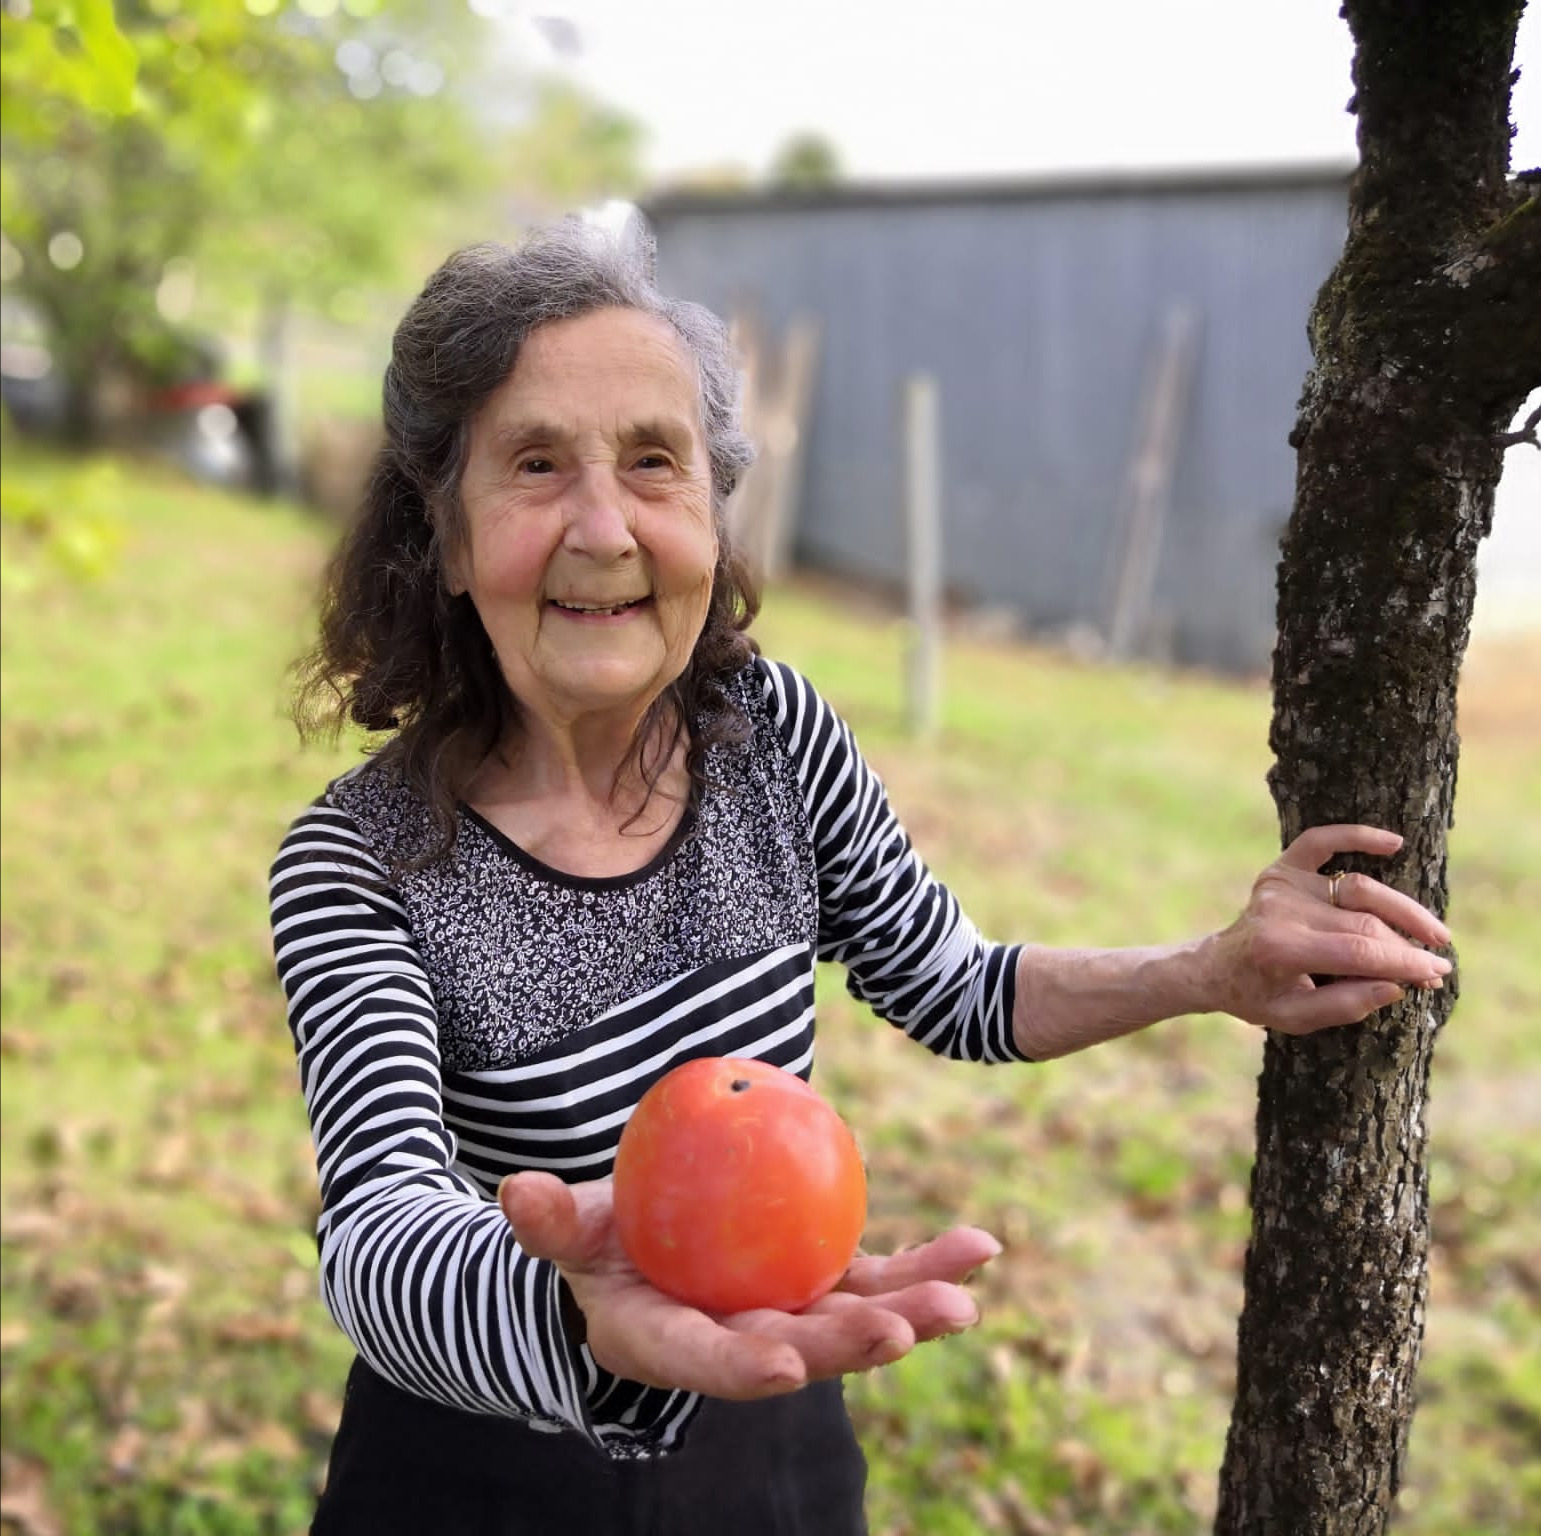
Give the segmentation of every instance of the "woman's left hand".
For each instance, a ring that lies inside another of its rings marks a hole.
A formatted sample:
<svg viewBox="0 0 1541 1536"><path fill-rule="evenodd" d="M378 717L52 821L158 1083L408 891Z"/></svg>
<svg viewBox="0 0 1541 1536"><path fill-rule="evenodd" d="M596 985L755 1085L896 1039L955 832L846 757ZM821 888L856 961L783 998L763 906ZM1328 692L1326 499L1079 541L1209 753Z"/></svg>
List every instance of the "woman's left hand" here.
<svg viewBox="0 0 1541 1536"><path fill-rule="evenodd" d="M1214 1005L1247 1022L1295 1036L1358 1021L1401 998L1408 986L1438 987L1452 965L1419 945L1441 948L1450 943L1450 932L1436 916L1407 896L1364 874L1352 873L1331 877L1318 872L1336 855L1349 852L1386 856L1395 853L1404 840L1395 833L1367 826L1330 824L1303 832L1255 881L1247 907L1237 921L1212 940ZM1312 980L1313 974L1337 978L1321 986Z"/></svg>

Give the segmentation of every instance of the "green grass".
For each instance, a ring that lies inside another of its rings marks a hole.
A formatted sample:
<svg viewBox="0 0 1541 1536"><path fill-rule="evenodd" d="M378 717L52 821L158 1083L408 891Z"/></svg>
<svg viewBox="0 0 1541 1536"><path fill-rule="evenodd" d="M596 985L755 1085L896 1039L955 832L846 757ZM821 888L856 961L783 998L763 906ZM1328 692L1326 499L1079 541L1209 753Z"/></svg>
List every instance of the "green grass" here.
<svg viewBox="0 0 1541 1536"><path fill-rule="evenodd" d="M264 874L284 826L351 754L301 753L284 718L283 667L305 642L324 532L296 511L222 497L134 465L68 465L11 451L5 475L0 957L3 961L1 1395L7 1496L42 1499L68 1533L298 1533L313 1502L350 1352L316 1299L313 1165L269 951ZM848 1386L872 1465L874 1532L1187 1533L1207 1526L1229 1406L1259 1037L1224 1019L1185 1020L1048 1067L991 1070L940 1064L856 1007L833 972L821 975L821 1083L856 1125L870 1161L873 1245L910 1241L949 1220L990 1225L1009 1246L978 1282L984 1326ZM902 732L902 627L808 586L775 593L758 630L767 650L805 670L850 719L921 849L989 933L1053 943L1149 942L1226 922L1276 843L1266 788L1266 689L1137 668L1104 671L1022 648L958 641L949 648L944 728L919 749ZM1541 993L1532 956L1541 885L1541 729L1515 702L1537 684L1535 650L1473 658L1463 704L1462 789L1452 852L1453 923L1462 957L1462 1002L1437 1054L1431 1111L1435 1244L1428 1342L1400 1531L1424 1536L1531 1531L1541 1515Z"/></svg>

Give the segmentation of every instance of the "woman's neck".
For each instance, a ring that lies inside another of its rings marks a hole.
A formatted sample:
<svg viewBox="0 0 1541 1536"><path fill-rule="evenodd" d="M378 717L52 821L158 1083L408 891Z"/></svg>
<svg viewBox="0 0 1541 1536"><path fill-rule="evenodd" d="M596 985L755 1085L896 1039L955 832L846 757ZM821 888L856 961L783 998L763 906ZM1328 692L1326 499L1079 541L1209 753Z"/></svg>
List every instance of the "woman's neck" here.
<svg viewBox="0 0 1541 1536"><path fill-rule="evenodd" d="M686 765L688 744L682 731L671 743L667 722L641 756L655 772L651 789L637 756L631 753L632 732L574 733L531 729L484 761L463 796L473 809L530 856L557 870L580 877L614 877L642 869L667 845L687 812L691 785Z"/></svg>
<svg viewBox="0 0 1541 1536"><path fill-rule="evenodd" d="M474 777L465 797L475 804L543 803L564 805L585 819L631 818L660 790L666 799L674 799L684 775L685 746L682 733L674 742L661 771L652 774L656 787L650 787L644 768L658 769L658 754L670 748L674 727L666 717L639 752L632 750L643 716L608 716L562 721L528 718L521 721L516 735L491 754Z"/></svg>

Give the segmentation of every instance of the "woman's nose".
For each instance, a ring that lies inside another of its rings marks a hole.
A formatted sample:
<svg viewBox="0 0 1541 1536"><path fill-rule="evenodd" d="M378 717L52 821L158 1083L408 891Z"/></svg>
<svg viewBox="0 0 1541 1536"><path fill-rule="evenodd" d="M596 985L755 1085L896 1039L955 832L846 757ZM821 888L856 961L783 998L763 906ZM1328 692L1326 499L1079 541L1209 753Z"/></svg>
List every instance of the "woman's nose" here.
<svg viewBox="0 0 1541 1536"><path fill-rule="evenodd" d="M613 471L592 466L587 468L574 485L564 533L564 543L567 548L603 562L620 559L635 551L636 543L626 496Z"/></svg>

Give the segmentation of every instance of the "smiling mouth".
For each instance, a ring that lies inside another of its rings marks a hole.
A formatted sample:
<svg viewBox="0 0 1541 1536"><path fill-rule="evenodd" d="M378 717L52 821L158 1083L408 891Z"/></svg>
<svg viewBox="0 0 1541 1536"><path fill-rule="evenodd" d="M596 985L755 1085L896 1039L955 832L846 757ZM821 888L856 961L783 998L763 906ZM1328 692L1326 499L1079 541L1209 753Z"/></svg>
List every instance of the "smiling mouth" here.
<svg viewBox="0 0 1541 1536"><path fill-rule="evenodd" d="M603 604L566 600L550 599L551 605L561 611L577 615L597 617L608 617L617 616L638 608L651 601L651 595L617 603Z"/></svg>

